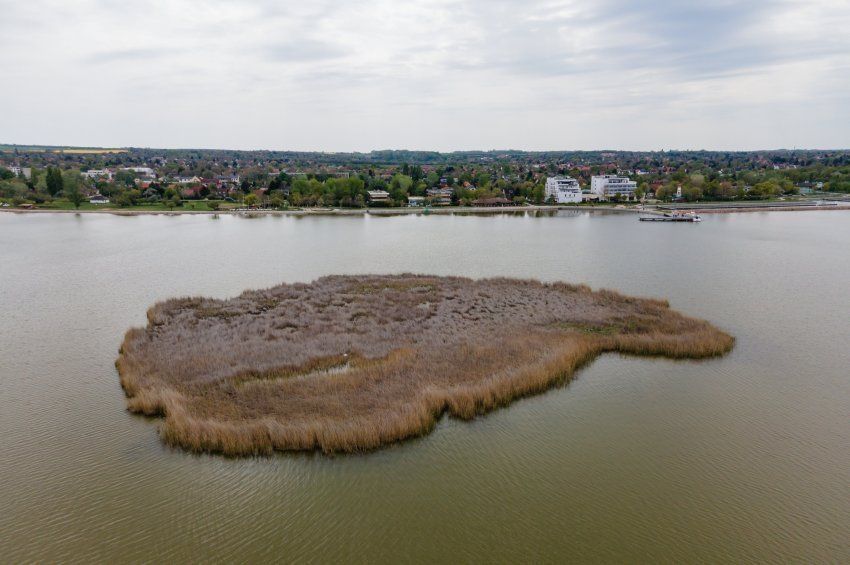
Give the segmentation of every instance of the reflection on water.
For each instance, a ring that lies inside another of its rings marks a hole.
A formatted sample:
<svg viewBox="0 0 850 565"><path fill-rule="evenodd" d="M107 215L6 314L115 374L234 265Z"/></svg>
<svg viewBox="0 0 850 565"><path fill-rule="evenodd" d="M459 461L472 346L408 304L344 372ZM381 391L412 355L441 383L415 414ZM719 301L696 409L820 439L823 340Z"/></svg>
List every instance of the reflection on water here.
<svg viewBox="0 0 850 565"><path fill-rule="evenodd" d="M485 561L762 561L847 562L850 558L850 378L850 321L845 285L850 276L850 215L843 212L760 213L706 217L700 225L648 224L622 213L592 214L577 211L496 212L488 216L452 214L330 217L263 216L250 221L234 216L117 216L101 214L0 214L0 477L0 553L4 560L142 560ZM127 414L113 364L125 329L145 323L145 311L154 301L177 295L233 296L244 290L331 273L418 272L479 277L503 275L584 282L633 294L668 297L673 307L709 320L738 337L736 349L726 358L696 363L603 356L568 386L531 398L472 422L445 420L427 437L363 456L284 455L247 461L190 455L163 447L156 436L156 421Z"/></svg>

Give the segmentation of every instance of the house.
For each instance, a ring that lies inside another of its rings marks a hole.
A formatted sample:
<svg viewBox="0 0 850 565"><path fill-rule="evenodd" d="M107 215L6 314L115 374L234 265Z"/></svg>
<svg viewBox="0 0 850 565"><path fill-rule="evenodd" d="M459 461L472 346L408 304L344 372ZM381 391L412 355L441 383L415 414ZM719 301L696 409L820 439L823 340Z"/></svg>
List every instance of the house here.
<svg viewBox="0 0 850 565"><path fill-rule="evenodd" d="M823 182L812 182L806 181L798 184L797 187L800 194L810 194L816 190L823 190Z"/></svg>
<svg viewBox="0 0 850 565"><path fill-rule="evenodd" d="M205 178L200 178L200 183L211 191L219 191L223 188L223 184L217 177Z"/></svg>
<svg viewBox="0 0 850 565"><path fill-rule="evenodd" d="M31 168L29 167L11 166L7 169L17 176L22 176L27 179L31 179Z"/></svg>
<svg viewBox="0 0 850 565"><path fill-rule="evenodd" d="M370 203L392 203L388 192L383 190L371 190L367 192L368 199Z"/></svg>
<svg viewBox="0 0 850 565"><path fill-rule="evenodd" d="M545 196L546 201L554 200L557 204L576 203L582 202L582 192L577 180L567 176L557 176L555 177L548 177L545 186Z"/></svg>
<svg viewBox="0 0 850 565"><path fill-rule="evenodd" d="M201 198L201 194L203 187L199 185L183 187L180 192L183 198L192 199L197 199Z"/></svg>
<svg viewBox="0 0 850 565"><path fill-rule="evenodd" d="M110 202L108 198L100 194L95 194L89 198L89 203L98 205L107 204Z"/></svg>
<svg viewBox="0 0 850 565"><path fill-rule="evenodd" d="M447 188L439 188L429 189L426 191L427 197L431 198L433 203L436 205L451 205L452 203L453 189L445 187Z"/></svg>
<svg viewBox="0 0 850 565"><path fill-rule="evenodd" d="M193 184L200 183L201 179L197 176L179 176L174 180L179 184Z"/></svg>
<svg viewBox="0 0 850 565"><path fill-rule="evenodd" d="M227 185L238 185L240 182L240 176L237 174L230 174L228 175L216 175L215 180L218 186Z"/></svg>
<svg viewBox="0 0 850 565"><path fill-rule="evenodd" d="M148 167L126 167L121 170L131 171L142 176L150 178L156 178L156 173L152 168Z"/></svg>
<svg viewBox="0 0 850 565"><path fill-rule="evenodd" d="M419 196L409 196L407 200L408 200L408 206L413 207L422 207L425 203L425 197Z"/></svg>
<svg viewBox="0 0 850 565"><path fill-rule="evenodd" d="M107 169L88 169L90 170L80 172L82 176L90 179L95 180L99 178L105 178L111 181L112 177L112 172Z"/></svg>
<svg viewBox="0 0 850 565"><path fill-rule="evenodd" d="M599 196L600 199L609 199L615 196L629 200L634 198L637 187L637 183L625 176L611 175L600 175L591 177L591 192Z"/></svg>
<svg viewBox="0 0 850 565"><path fill-rule="evenodd" d="M814 187L813 183L806 181L807 182L802 182L796 185L796 187L801 195L810 194L813 192L813 187Z"/></svg>

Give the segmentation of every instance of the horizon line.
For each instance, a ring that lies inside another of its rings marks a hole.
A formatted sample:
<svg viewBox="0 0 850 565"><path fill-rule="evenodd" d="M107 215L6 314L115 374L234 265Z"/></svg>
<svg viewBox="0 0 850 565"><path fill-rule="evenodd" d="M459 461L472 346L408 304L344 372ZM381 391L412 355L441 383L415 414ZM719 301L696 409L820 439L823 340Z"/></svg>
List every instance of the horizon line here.
<svg viewBox="0 0 850 565"><path fill-rule="evenodd" d="M454 149L450 150L395 148L375 148L367 150L278 149L264 148L255 148L247 149L220 147L169 147L121 145L74 145L26 143L0 143L0 147L25 150L29 148L64 149L141 150L190 151L196 150L207 151L253 152L284 153L309 153L339 155L352 154L361 154L366 155L378 152L415 152L445 154L472 153L631 153L661 153L672 152L695 153L701 152L718 153L761 153L801 151L810 152L850 151L850 148L808 147L748 149L709 149L705 148L693 149L670 148L650 149L616 149L608 148L586 149L530 149L508 148L474 149Z"/></svg>

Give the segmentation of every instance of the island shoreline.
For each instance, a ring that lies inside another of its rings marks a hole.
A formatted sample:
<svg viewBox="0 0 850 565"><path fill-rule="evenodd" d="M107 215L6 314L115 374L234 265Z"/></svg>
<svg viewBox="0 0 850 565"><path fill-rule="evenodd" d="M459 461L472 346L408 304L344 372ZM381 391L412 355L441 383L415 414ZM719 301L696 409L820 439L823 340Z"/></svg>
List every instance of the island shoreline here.
<svg viewBox="0 0 850 565"><path fill-rule="evenodd" d="M309 283L284 284L222 300L200 297L178 298L155 304L148 312L148 326L128 330L115 363L130 412L164 418L159 432L164 443L190 451L236 456L268 455L277 451L319 451L330 454L370 451L429 433L444 414L466 421L573 379L577 371L605 352L676 359L699 359L722 356L733 348L734 338L705 321L683 316L662 300L624 296L616 292L563 283L543 283L528 279L474 279L405 274L328 276Z"/></svg>

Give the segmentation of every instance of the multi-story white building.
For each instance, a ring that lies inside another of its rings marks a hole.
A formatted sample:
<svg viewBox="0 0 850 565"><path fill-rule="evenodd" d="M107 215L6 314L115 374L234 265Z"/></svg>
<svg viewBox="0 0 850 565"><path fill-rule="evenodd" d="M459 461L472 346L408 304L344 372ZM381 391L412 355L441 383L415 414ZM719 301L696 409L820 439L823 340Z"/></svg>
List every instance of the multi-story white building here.
<svg viewBox="0 0 850 565"><path fill-rule="evenodd" d="M553 198L558 204L571 203L580 203L582 200L582 194L581 189L577 180L570 177L559 177L548 177L546 183L545 190L546 202Z"/></svg>
<svg viewBox="0 0 850 565"><path fill-rule="evenodd" d="M17 176L22 176L28 179L32 178L31 177L31 168L29 167L10 166L8 168L11 172Z"/></svg>
<svg viewBox="0 0 850 565"><path fill-rule="evenodd" d="M591 193L596 195L601 199L609 199L616 195L620 195L621 198L628 199L633 199L635 196L635 191L638 184L627 177L614 175L602 175L600 176L592 176L591 181Z"/></svg>
<svg viewBox="0 0 850 565"><path fill-rule="evenodd" d="M89 170L81 172L81 175L90 179L95 179L104 177L111 180L113 175L111 171L107 169L89 169Z"/></svg>
<svg viewBox="0 0 850 565"><path fill-rule="evenodd" d="M126 167L122 170L132 171L144 177L151 178L156 178L156 173L152 168L148 167Z"/></svg>

